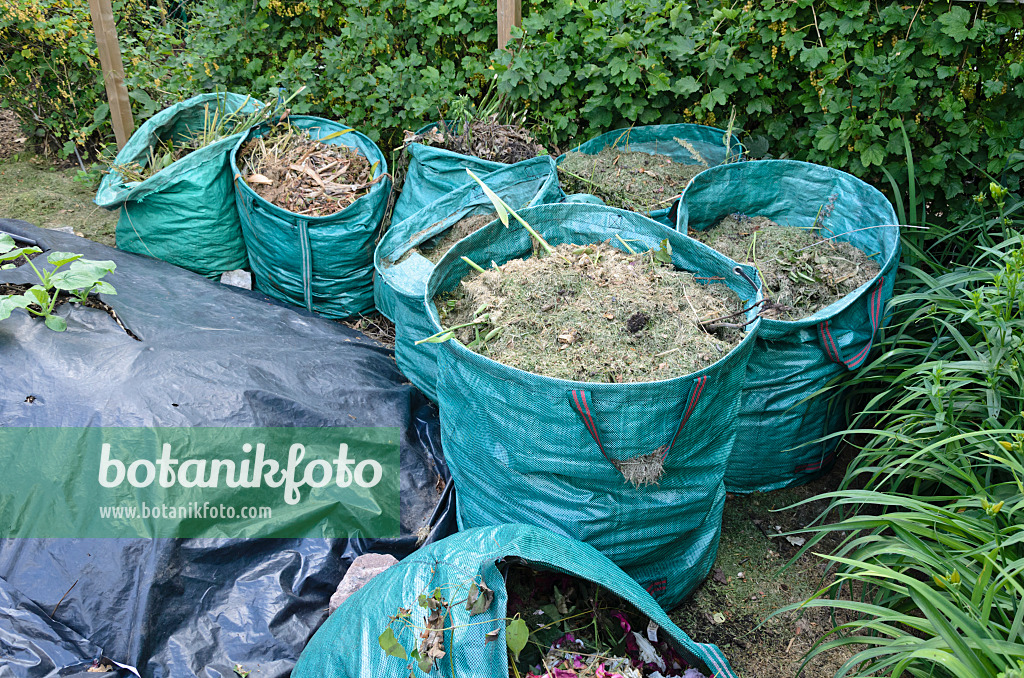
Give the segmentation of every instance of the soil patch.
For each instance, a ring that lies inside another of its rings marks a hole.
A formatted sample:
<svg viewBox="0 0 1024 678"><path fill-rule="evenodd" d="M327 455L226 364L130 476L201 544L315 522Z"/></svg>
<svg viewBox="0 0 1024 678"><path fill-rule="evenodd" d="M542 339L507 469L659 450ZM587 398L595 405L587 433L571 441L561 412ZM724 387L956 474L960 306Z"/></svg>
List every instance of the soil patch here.
<svg viewBox="0 0 1024 678"><path fill-rule="evenodd" d="M112 307L99 299L96 295L91 295L83 302L68 292L60 289L57 294L57 298L54 309L66 303L77 303L84 306L100 310L108 314L115 323L129 336L137 341L142 340L128 328L124 324ZM22 295L33 286L29 284L0 283L0 297L10 295ZM29 314L32 318L43 321L42 317ZM33 305L29 307L39 311L38 305Z"/></svg>
<svg viewBox="0 0 1024 678"><path fill-rule="evenodd" d="M598 196L610 206L645 213L665 207L680 194L690 180L709 166L705 164L691 164L677 163L665 155L626 151L610 146L593 155L576 151L568 152L558 167L559 180L566 193L588 193Z"/></svg>
<svg viewBox="0 0 1024 678"><path fill-rule="evenodd" d="M512 164L536 157L546 153L545 149L538 143L528 131L517 125L501 125L494 119L472 121L458 132L443 122L424 135L414 135L406 138L405 143L417 142L490 161Z"/></svg>
<svg viewBox="0 0 1024 678"><path fill-rule="evenodd" d="M610 242L582 246L563 243L552 255L515 260L466 278L453 293L436 301L444 328L454 328L455 337L470 348L499 362L540 375L588 382L637 382L663 380L685 375L709 366L727 354L743 337L742 331L730 329L707 333L697 323L741 311L741 300L727 287L720 284L701 284L691 274L660 263L656 257L666 258L666 251L630 254L611 246Z"/></svg>
<svg viewBox="0 0 1024 678"><path fill-rule="evenodd" d="M15 113L8 109L0 108L0 159L7 158L25 151L26 136L22 131L19 119Z"/></svg>
<svg viewBox="0 0 1024 678"><path fill-rule="evenodd" d="M371 186L388 175L384 174L372 179L378 164L372 164L358 150L342 145L331 145L312 138L309 132L286 124L278 124L270 135L250 140L241 149L240 160L242 177L254 191L270 203L296 214L315 216L327 216L343 210L369 191Z"/></svg>
<svg viewBox="0 0 1024 678"><path fill-rule="evenodd" d="M43 228L71 227L75 234L113 247L115 243L115 230L119 210L109 211L96 206L92 201L95 194L95 184L75 179L79 174L78 169L57 169L45 157L31 156L17 160L0 160L0 217L21 219Z"/></svg>
<svg viewBox="0 0 1024 678"><path fill-rule="evenodd" d="M832 304L872 279L879 272L879 265L860 249L848 243L822 237L810 229L781 226L764 217L750 217L740 214L732 214L707 231L691 231L689 235L737 261L757 266L771 304L766 304L762 316L787 321L798 320Z"/></svg>
<svg viewBox="0 0 1024 678"><path fill-rule="evenodd" d="M506 577L508 597L507 614L513 618L517 616L526 622L530 633L526 647L520 653L515 669L510 666L509 675L520 675L529 678L591 678L597 676L619 676L623 678L642 678L659 674L667 678L702 678L703 674L689 666L668 641L668 636L631 605L612 593L592 583L569 575L546 571L537 571L519 564L510 566Z"/></svg>
<svg viewBox="0 0 1024 678"><path fill-rule="evenodd" d="M487 225L497 217L494 212L466 216L441 233L407 252L402 258L403 260L413 252L417 252L435 264L439 262L447 252L452 247L459 241Z"/></svg>
<svg viewBox="0 0 1024 678"><path fill-rule="evenodd" d="M828 608L811 608L770 617L777 609L808 599L833 578L824 559L807 552L782 572L782 568L798 553L804 537L783 534L798 531L812 523L829 503L825 498L794 507L797 502L837 489L844 475L846 463L839 463L826 475L804 486L767 493L727 496L717 560L711 574L688 600L670 612L670 617L696 641L718 644L741 678L775 678L796 676L805 655L833 626ZM846 646L818 656L800 674L809 677L834 676L845 661L864 646ZM816 544L813 552L832 553L843 536L836 534ZM848 447L840 460L851 459L857 450ZM840 615L839 624L847 619Z"/></svg>

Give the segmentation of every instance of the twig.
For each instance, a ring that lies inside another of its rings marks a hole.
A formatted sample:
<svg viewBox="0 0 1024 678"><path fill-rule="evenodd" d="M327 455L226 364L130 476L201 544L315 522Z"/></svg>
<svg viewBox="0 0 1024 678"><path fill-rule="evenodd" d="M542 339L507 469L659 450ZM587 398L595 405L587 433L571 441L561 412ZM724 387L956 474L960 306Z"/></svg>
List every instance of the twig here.
<svg viewBox="0 0 1024 678"><path fill-rule="evenodd" d="M58 608L63 601L71 591L78 583L79 579L77 579L72 585L65 593L54 607L50 615L50 617L52 620Z"/></svg>

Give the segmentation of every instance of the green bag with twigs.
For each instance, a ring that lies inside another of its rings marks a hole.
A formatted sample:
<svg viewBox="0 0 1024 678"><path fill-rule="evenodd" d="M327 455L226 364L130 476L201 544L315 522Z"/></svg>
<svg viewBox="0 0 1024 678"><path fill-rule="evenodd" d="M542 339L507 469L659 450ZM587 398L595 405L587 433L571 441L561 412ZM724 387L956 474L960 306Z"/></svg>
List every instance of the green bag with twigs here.
<svg viewBox="0 0 1024 678"><path fill-rule="evenodd" d="M849 174L820 165L788 160L764 160L722 165L698 175L684 192L679 203L677 229L698 238L714 235L714 228L729 217L749 225L730 238L766 233L756 220L763 217L787 229L801 229L822 237L789 253L776 243L764 249L754 241L745 260L763 270L777 269L788 298L770 299L775 293L767 286L769 301L799 304L792 291L803 282L830 285L829 274L833 255L853 260L859 252L839 248L846 243L867 256L871 269L857 288L809 314L790 313L783 319L765 317L747 368L737 434L725 485L732 492L767 491L805 483L827 471L834 461L838 439L820 440L843 428L848 405L842 396L841 378L865 364L892 292L900 257L900 228L891 204L878 190Z"/></svg>
<svg viewBox="0 0 1024 678"><path fill-rule="evenodd" d="M558 158L560 184L565 193L587 193L595 195L611 206L640 212L667 226L675 227L670 214L671 203L682 193L688 180L700 172L723 163L737 161L743 157L744 149L733 132L698 124L681 123L675 124L638 126L610 131L572 148ZM606 173L605 161L611 162L615 169L613 176ZM637 154L652 155L651 161L639 163ZM648 191L640 189L645 182L650 185ZM660 156L669 159L667 164Z"/></svg>
<svg viewBox="0 0 1024 678"><path fill-rule="evenodd" d="M223 272L247 267L247 254L235 205L229 153L243 132L272 113L271 108L251 97L233 93L211 93L199 95L164 109L141 125L117 155L109 173L104 176L94 202L104 208L121 210L116 230L117 247L123 250L163 260L215 279Z"/></svg>
<svg viewBox="0 0 1024 678"><path fill-rule="evenodd" d="M513 667L525 648L547 645L536 615L527 620L512 613L517 597L506 578L512 565L523 564L542 572L562 573L597 585L622 601L622 608L644 616L657 625L657 638L666 640L686 664L707 678L737 678L718 646L696 642L678 627L645 589L598 551L585 543L520 523L464 531L426 547L381 573L343 602L311 639L292 672L293 678L420 678L428 675L455 678L499 678L527 672ZM575 614L573 625L597 624L596 611ZM662 666L668 676L685 673Z"/></svg>

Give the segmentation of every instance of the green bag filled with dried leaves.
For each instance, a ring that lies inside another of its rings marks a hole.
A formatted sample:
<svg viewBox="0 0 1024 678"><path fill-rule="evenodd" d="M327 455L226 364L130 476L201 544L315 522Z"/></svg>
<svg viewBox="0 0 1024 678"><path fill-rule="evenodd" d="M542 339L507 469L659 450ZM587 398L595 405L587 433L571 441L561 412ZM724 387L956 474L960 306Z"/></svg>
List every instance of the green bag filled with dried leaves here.
<svg viewBox="0 0 1024 678"><path fill-rule="evenodd" d="M533 674L526 666L510 670L513 663L525 663L535 646L556 632L539 628L539 612L527 618L512 611L522 603L508 579L516 574L514 568L534 568L536 576L581 581L599 586L602 611L623 620L633 615L650 621L639 629L616 621L609 646L625 634L637 647L635 665L624 668L623 675L640 676L636 664L643 662L669 676L737 678L718 646L696 642L678 627L645 589L593 547L540 528L517 523L463 531L427 546L377 575L342 603L310 640L292 671L292 678L416 678L428 675L473 678L494 678ZM598 626L598 617L585 611L564 617L573 626ZM621 675L598 668L597 673L580 671L578 675L607 676ZM577 675L576 671L551 670L550 675ZM642 647L651 653L641 657Z"/></svg>
<svg viewBox="0 0 1024 678"><path fill-rule="evenodd" d="M236 183L236 201L256 289L272 297L333 318L344 318L373 310L373 251L392 185L384 155L368 137L340 123L311 116L290 116L285 122L259 125L238 141L230 156Z"/></svg>
<svg viewBox="0 0 1024 678"><path fill-rule="evenodd" d="M766 299L761 330L747 368L737 434L725 485L732 492L766 491L806 483L829 469L834 460L838 439L820 440L844 428L847 404L836 381L865 364L892 292L900 257L900 233L893 207L879 191L849 174L820 165L786 160L765 160L724 165L698 175L683 194L679 205L677 228L741 261L757 265L765 284Z"/></svg>
<svg viewBox="0 0 1024 678"><path fill-rule="evenodd" d="M728 161L741 160L744 149L735 136L723 130L701 125L681 123L676 124L641 126L607 132L576 147L558 158L560 185L565 193L589 193L601 198L607 205L642 213L667 226L675 227L669 216L671 203L680 195L689 181L700 172Z"/></svg>
<svg viewBox="0 0 1024 678"><path fill-rule="evenodd" d="M422 128L415 133L405 147L409 155L409 162L391 220L391 224L398 224L453 190L472 182L465 170L469 169L481 176L518 162L545 154L545 150L521 128L487 121L473 121L470 127L471 132L478 131L476 137L462 135L458 124L436 122ZM445 146L459 147L460 151L450 149Z"/></svg>
<svg viewBox="0 0 1024 678"><path fill-rule="evenodd" d="M432 399L437 400L435 392L437 373L435 344L416 345L415 341L433 332L422 305L426 282L436 263L454 243L496 218L493 205L478 184L472 180L399 223L393 223L375 249L375 272L374 294L377 309L395 323L396 340L395 353L399 367L415 386ZM556 201L561 197L553 158L544 156L507 166L482 177L488 187L515 209Z"/></svg>
<svg viewBox="0 0 1024 678"><path fill-rule="evenodd" d="M223 272L247 267L247 254L236 209L229 155L242 133L221 137L222 128L231 126L232 118L240 118L265 109L265 104L251 97L230 93L212 93L198 95L160 111L140 126L117 155L110 171L102 180L95 199L96 204L109 209L122 209L115 232L118 249L160 259L215 279ZM214 141L195 150L196 140L204 136Z"/></svg>
<svg viewBox="0 0 1024 678"><path fill-rule="evenodd" d="M725 496L723 478L736 430L735 421L746 365L760 324L754 304L760 299L753 268L739 269L730 259L639 214L599 205L562 203L525 208L519 214L556 252L535 257L530 233L513 219L507 228L498 220L457 243L436 266L428 281L425 301L433 332L456 337L439 343L437 391L445 455L459 491L458 514L460 529L518 521L533 524L593 545L645 587L667 609L678 603L704 578L715 560ZM494 283L509 296L486 305L488 320L504 326L480 330L486 341L462 335L451 319L473 289ZM733 299L728 315L732 327L746 325L724 345L697 324L714 320L696 309L719 294ZM540 294L547 271L523 272L525 267L580 271ZM666 282L676 297L669 307L666 293L647 294L651 280ZM509 366L512 356L539 365L533 372ZM556 319L566 309L579 315L570 325ZM535 313L539 322L529 326L526 316ZM618 357L610 361L607 348L618 350ZM470 262L489 268L477 273ZM538 371L574 377L541 376Z"/></svg>

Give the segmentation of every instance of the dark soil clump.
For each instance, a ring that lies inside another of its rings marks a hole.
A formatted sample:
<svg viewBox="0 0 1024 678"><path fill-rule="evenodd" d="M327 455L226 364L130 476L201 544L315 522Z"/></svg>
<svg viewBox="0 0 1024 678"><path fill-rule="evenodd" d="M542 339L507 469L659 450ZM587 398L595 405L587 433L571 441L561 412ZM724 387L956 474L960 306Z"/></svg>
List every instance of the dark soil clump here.
<svg viewBox="0 0 1024 678"><path fill-rule="evenodd" d="M512 164L543 155L546 151L527 130L517 125L501 125L494 119L487 120L474 120L459 131L442 123L424 135L407 139L407 143L417 141L465 155L473 156L490 161Z"/></svg>
<svg viewBox="0 0 1024 678"><path fill-rule="evenodd" d="M742 308L739 298L726 285L698 283L692 274L656 262L653 252L632 254L618 250L608 242L583 246L563 244L551 255L509 261L503 266L467 277L453 293L436 301L445 328L474 323L454 330L454 337L471 349L504 364L544 376L591 382L640 382L664 380L692 373L715 363L741 341L744 333L730 328L710 335L698 323L734 313Z"/></svg>
<svg viewBox="0 0 1024 678"><path fill-rule="evenodd" d="M732 214L707 231L691 231L689 235L737 261L754 265L759 269L769 302L761 316L786 321L799 320L831 305L873 278L879 272L879 265L860 249L846 242L823 238L813 229L781 226L764 217L750 217L740 214Z"/></svg>
<svg viewBox="0 0 1024 678"><path fill-rule="evenodd" d="M454 224L448 229L410 251L416 251L434 264L438 263L443 257L457 242L482 228L495 219L496 215L492 212L481 214L476 214L465 217Z"/></svg>
<svg viewBox="0 0 1024 678"><path fill-rule="evenodd" d="M559 180L566 193L588 193L598 196L610 206L645 213L665 207L678 195L692 178L707 168L707 164L691 164L677 163L665 155L626 151L610 146L595 155L575 151L567 153L558 167Z"/></svg>

